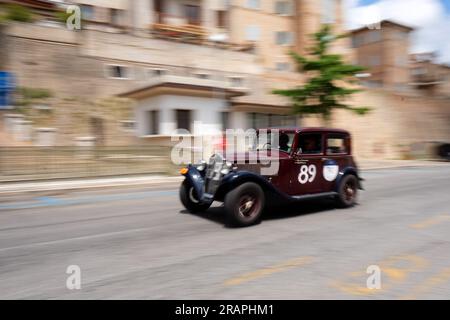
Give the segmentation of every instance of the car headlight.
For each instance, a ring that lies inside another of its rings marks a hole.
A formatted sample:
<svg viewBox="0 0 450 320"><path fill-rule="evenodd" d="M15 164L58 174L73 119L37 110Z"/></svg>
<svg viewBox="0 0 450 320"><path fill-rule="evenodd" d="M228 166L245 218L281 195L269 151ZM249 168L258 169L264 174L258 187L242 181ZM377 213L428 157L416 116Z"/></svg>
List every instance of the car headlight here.
<svg viewBox="0 0 450 320"><path fill-rule="evenodd" d="M201 163L200 164L196 166L196 169L201 172L205 170L207 166L207 162L205 161L201 161Z"/></svg>
<svg viewBox="0 0 450 320"><path fill-rule="evenodd" d="M227 161L227 162L224 163L224 166L222 170L221 169L221 174L224 175L226 175L232 171L233 167L233 163Z"/></svg>

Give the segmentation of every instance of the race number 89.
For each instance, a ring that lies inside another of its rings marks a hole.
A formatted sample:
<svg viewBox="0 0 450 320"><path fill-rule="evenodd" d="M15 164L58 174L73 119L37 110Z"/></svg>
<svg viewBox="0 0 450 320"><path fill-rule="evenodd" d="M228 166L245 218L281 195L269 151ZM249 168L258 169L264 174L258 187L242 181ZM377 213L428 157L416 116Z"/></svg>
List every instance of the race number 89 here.
<svg viewBox="0 0 450 320"><path fill-rule="evenodd" d="M317 169L315 165L302 165L300 169L300 173L298 179L301 184L311 183L315 180L317 173Z"/></svg>

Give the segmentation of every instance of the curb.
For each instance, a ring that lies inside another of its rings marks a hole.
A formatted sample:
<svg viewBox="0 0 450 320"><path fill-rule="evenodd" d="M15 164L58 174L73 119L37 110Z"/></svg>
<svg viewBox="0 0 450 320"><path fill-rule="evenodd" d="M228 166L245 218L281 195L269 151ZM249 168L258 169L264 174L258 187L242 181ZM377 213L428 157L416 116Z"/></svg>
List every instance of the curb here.
<svg viewBox="0 0 450 320"><path fill-rule="evenodd" d="M0 195L37 192L60 191L82 190L104 188L125 187L142 186L149 185L147 186L175 183L181 183L184 177L178 176L174 177L164 176L159 177L143 177L107 179L85 180L80 180L41 182L29 183L31 182L23 183L11 183L6 185L0 186Z"/></svg>
<svg viewBox="0 0 450 320"><path fill-rule="evenodd" d="M431 162L431 161L427 163L425 162L417 163L395 164L390 164L375 166L369 166L365 168L363 168L365 167L360 165L359 168L362 171L366 171L379 170L387 169L408 168L423 168L440 167L444 167L450 165L450 162L446 161L442 161L436 162L438 161Z"/></svg>

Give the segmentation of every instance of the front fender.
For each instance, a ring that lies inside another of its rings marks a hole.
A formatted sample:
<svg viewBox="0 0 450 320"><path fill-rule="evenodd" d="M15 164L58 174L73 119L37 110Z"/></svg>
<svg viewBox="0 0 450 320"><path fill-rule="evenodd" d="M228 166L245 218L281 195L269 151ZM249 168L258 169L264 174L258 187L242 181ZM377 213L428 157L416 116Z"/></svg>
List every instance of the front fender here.
<svg viewBox="0 0 450 320"><path fill-rule="evenodd" d="M342 180L345 176L351 174L357 177L358 181L358 188L362 190L363 190L362 182L363 180L360 176L358 172L358 169L354 167L346 167L339 172L338 177L336 180L335 184L334 191L337 192L339 191L339 187Z"/></svg>
<svg viewBox="0 0 450 320"><path fill-rule="evenodd" d="M187 173L183 174L183 175L188 182L192 185L199 199L203 199L204 195L204 189L205 181L203 175L198 171L196 167L189 165Z"/></svg>
<svg viewBox="0 0 450 320"><path fill-rule="evenodd" d="M226 194L237 187L244 183L251 182L255 183L261 186L265 192L271 195L276 195L285 198L286 196L277 189L265 178L261 176L251 172L245 171L241 171L237 172L233 172L224 177L221 184L216 192L215 199L220 201L224 199Z"/></svg>

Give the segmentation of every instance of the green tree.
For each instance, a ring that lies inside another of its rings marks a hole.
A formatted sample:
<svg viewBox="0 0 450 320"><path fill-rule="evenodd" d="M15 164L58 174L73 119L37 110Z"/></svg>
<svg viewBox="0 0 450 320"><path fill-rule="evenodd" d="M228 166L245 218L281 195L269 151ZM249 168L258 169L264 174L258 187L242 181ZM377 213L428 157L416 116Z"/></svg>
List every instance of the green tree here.
<svg viewBox="0 0 450 320"><path fill-rule="evenodd" d="M22 6L18 4L8 4L0 7L0 23L5 23L9 21L26 22L31 22L33 19L33 15L31 11L26 7Z"/></svg>
<svg viewBox="0 0 450 320"><path fill-rule="evenodd" d="M365 107L353 107L345 104L345 98L362 90L351 88L349 84L356 84L356 75L366 69L362 67L345 63L341 55L329 53L330 46L339 39L347 36L345 35L333 36L330 25L324 25L319 32L312 35L315 44L308 50L309 56L303 56L291 51L292 57L298 66L299 72L305 73L309 76L306 84L292 89L284 90L274 90L273 93L290 98L293 104L293 112L296 114L312 114L321 115L325 121L329 121L334 109L344 109L349 110L361 115L369 112L371 108Z"/></svg>

